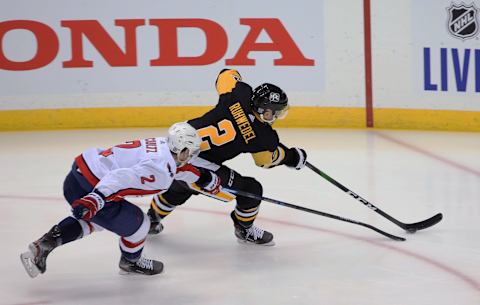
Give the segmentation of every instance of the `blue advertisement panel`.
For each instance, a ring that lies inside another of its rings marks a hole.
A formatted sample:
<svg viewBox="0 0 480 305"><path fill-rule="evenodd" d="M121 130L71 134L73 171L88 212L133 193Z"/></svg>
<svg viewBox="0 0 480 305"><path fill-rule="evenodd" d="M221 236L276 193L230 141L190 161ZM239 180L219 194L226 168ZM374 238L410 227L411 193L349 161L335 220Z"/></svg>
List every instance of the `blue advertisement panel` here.
<svg viewBox="0 0 480 305"><path fill-rule="evenodd" d="M412 10L413 24L412 29L414 60L414 75L415 88L426 93L459 95L478 94L480 102L480 0L468 0L463 2L439 0L425 0L412 3Z"/></svg>

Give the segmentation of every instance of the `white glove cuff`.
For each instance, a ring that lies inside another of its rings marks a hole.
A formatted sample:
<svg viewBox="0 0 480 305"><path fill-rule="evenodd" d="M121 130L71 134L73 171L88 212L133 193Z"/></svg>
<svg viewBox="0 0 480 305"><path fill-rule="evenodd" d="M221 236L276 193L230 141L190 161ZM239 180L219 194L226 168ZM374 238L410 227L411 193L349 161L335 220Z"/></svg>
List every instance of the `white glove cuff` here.
<svg viewBox="0 0 480 305"><path fill-rule="evenodd" d="M212 177L211 181L203 188L208 191L212 191L214 189L218 182L217 182L219 178L218 177L217 175L212 172L210 172L210 173Z"/></svg>
<svg viewBox="0 0 480 305"><path fill-rule="evenodd" d="M294 147L298 155L299 159L297 165L295 167L296 170L300 170L301 169L305 166L306 160L306 156L302 151L302 150L296 147Z"/></svg>
<svg viewBox="0 0 480 305"><path fill-rule="evenodd" d="M98 208L97 210L99 210L103 208L105 204L105 203L104 199L100 195L95 192L92 192L88 194L84 197L92 197L94 199L97 204Z"/></svg>

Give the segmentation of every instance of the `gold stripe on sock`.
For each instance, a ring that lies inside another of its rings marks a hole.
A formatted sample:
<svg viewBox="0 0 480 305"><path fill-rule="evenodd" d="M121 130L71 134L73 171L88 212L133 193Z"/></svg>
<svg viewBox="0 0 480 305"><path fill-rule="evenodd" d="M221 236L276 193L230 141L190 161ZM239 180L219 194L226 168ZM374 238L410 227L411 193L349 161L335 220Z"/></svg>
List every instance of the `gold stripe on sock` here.
<svg viewBox="0 0 480 305"><path fill-rule="evenodd" d="M172 211L168 212L162 210L156 205L154 200L152 198L151 207L154 209L156 213L160 215L165 216L169 215L171 212Z"/></svg>
<svg viewBox="0 0 480 305"><path fill-rule="evenodd" d="M256 218L257 214L251 217L245 218L246 217L242 217L235 213L236 218L241 221L246 222L252 221Z"/></svg>

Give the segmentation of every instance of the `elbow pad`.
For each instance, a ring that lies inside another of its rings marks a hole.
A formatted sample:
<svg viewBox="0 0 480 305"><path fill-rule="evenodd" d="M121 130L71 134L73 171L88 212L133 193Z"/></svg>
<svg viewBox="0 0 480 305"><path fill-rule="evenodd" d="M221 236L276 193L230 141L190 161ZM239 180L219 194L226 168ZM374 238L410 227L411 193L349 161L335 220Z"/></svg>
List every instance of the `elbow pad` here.
<svg viewBox="0 0 480 305"><path fill-rule="evenodd" d="M254 159L256 165L260 167L267 168L271 168L281 164L285 157L285 151L283 147L279 146L272 152L270 151L264 151L256 153L253 153L252 156Z"/></svg>

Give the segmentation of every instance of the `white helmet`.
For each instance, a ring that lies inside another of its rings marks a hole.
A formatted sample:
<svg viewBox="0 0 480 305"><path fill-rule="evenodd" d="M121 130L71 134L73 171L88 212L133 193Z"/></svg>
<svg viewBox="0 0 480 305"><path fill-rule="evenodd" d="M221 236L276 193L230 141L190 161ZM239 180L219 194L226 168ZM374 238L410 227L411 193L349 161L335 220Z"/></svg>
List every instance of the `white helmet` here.
<svg viewBox="0 0 480 305"><path fill-rule="evenodd" d="M200 150L201 139L198 135L196 129L189 124L185 122L174 123L170 128L169 127L167 140L170 151L178 155L181 152L185 149L188 149L189 153L189 158L182 163L185 163L193 157L199 154Z"/></svg>

